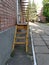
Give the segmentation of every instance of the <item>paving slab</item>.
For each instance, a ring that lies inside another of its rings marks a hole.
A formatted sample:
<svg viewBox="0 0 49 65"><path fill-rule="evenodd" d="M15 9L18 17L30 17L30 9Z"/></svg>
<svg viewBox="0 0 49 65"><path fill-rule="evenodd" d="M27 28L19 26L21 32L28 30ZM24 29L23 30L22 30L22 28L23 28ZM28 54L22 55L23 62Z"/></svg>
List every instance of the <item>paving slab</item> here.
<svg viewBox="0 0 49 65"><path fill-rule="evenodd" d="M39 41L43 39L41 38L35 37L37 38L32 38L35 40L33 41L38 40L39 40Z"/></svg>
<svg viewBox="0 0 49 65"><path fill-rule="evenodd" d="M43 38L49 38L49 36L45 34L46 35L42 35Z"/></svg>
<svg viewBox="0 0 49 65"><path fill-rule="evenodd" d="M42 36L47 36L47 34L45 33L38 33Z"/></svg>
<svg viewBox="0 0 49 65"><path fill-rule="evenodd" d="M49 35L49 31L47 31L46 34Z"/></svg>
<svg viewBox="0 0 49 65"><path fill-rule="evenodd" d="M34 40L34 45L45 45L45 44L43 40Z"/></svg>
<svg viewBox="0 0 49 65"><path fill-rule="evenodd" d="M38 65L49 65L49 54L36 54L37 64Z"/></svg>
<svg viewBox="0 0 49 65"><path fill-rule="evenodd" d="M35 33L31 34L33 35L33 37L39 38L41 36L39 34Z"/></svg>
<svg viewBox="0 0 49 65"><path fill-rule="evenodd" d="M47 40L49 40L49 36L45 37L42 38L46 41Z"/></svg>
<svg viewBox="0 0 49 65"><path fill-rule="evenodd" d="M36 56L36 60L37 60L37 65L49 65L49 49L48 48L49 47L49 26L47 26L46 24L38 23L36 21L35 23L32 23L32 28L31 29L32 29L32 36L33 36L33 40L34 42L33 43L34 43L34 49L35 49L35 52L36 54L35 55ZM46 43L48 46L46 46ZM43 39L45 39L43 40ZM30 27L31 27L31 26Z"/></svg>
<svg viewBox="0 0 49 65"><path fill-rule="evenodd" d="M49 44L49 40L47 40L45 41L48 46Z"/></svg>
<svg viewBox="0 0 49 65"><path fill-rule="evenodd" d="M48 50L47 46L35 46L35 53L49 53L49 48Z"/></svg>

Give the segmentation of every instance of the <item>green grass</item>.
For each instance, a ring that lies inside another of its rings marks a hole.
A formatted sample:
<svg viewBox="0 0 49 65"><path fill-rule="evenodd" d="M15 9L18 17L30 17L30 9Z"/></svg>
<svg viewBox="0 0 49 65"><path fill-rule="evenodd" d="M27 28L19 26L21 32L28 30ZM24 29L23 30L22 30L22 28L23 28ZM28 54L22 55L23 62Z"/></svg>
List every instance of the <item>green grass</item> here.
<svg viewBox="0 0 49 65"><path fill-rule="evenodd" d="M10 56L13 57L14 57L14 51L12 51Z"/></svg>
<svg viewBox="0 0 49 65"><path fill-rule="evenodd" d="M49 25L49 23L46 24Z"/></svg>

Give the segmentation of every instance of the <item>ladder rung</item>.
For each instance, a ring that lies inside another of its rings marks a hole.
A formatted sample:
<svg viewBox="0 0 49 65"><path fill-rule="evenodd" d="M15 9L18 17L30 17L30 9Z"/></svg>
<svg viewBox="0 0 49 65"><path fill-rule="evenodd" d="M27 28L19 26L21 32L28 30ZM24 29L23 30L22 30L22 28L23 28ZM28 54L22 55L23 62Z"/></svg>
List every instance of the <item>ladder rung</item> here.
<svg viewBox="0 0 49 65"><path fill-rule="evenodd" d="M25 34L27 32L17 32L17 34Z"/></svg>
<svg viewBox="0 0 49 65"><path fill-rule="evenodd" d="M14 44L25 44L25 42L17 42Z"/></svg>
<svg viewBox="0 0 49 65"><path fill-rule="evenodd" d="M25 37L16 37L19 39L25 39Z"/></svg>

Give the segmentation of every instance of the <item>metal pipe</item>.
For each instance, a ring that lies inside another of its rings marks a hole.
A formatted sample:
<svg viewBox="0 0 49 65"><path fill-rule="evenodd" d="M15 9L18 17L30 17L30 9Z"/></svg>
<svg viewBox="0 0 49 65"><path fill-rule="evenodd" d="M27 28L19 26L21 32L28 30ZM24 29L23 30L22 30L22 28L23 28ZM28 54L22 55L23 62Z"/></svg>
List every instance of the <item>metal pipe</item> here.
<svg viewBox="0 0 49 65"><path fill-rule="evenodd" d="M31 38L32 50L34 62L34 65L37 65L35 54L35 52L33 42L32 31L30 27L30 32Z"/></svg>
<svg viewBox="0 0 49 65"><path fill-rule="evenodd" d="M18 20L18 0L16 0L17 4L17 25L19 21Z"/></svg>

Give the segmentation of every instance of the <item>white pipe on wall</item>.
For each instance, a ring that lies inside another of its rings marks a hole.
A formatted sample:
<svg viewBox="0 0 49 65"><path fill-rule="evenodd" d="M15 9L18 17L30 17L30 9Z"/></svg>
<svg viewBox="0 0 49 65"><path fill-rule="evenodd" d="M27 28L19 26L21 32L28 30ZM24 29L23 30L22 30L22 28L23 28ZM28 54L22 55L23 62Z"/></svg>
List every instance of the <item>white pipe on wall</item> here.
<svg viewBox="0 0 49 65"><path fill-rule="evenodd" d="M17 4L17 25L18 23L18 0L16 0Z"/></svg>

